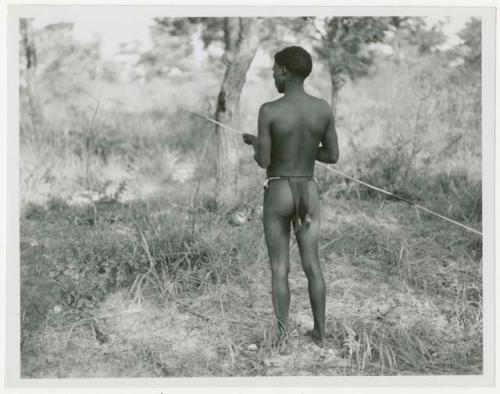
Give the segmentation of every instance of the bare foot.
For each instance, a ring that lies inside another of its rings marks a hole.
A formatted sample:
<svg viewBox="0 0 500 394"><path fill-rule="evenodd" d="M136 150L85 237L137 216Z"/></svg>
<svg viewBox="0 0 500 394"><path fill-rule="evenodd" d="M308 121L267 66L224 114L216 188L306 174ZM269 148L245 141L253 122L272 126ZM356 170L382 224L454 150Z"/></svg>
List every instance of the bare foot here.
<svg viewBox="0 0 500 394"><path fill-rule="evenodd" d="M290 355L292 352L292 350L290 342L287 340L288 341L284 341L279 345L278 350L279 348L279 354L282 355Z"/></svg>
<svg viewBox="0 0 500 394"><path fill-rule="evenodd" d="M319 347L322 348L324 344L323 337L322 337L313 330L309 330L311 331L307 331L307 335L311 337L312 341Z"/></svg>
<svg viewBox="0 0 500 394"><path fill-rule="evenodd" d="M281 335L277 334L271 342L270 345L273 350L278 352L281 355L288 355L292 353L291 342L290 344L290 339L287 334Z"/></svg>

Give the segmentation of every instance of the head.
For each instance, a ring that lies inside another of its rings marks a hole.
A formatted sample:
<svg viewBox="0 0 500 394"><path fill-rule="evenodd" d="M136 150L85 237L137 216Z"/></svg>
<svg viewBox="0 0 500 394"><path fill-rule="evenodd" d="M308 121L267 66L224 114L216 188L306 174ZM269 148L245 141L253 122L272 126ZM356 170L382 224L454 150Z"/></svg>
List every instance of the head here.
<svg viewBox="0 0 500 394"><path fill-rule="evenodd" d="M273 68L273 76L278 92L283 93L285 86L287 80L293 79L304 80L311 73L312 67L312 59L310 54L304 49L298 46L290 46L276 53L274 57L275 61Z"/></svg>

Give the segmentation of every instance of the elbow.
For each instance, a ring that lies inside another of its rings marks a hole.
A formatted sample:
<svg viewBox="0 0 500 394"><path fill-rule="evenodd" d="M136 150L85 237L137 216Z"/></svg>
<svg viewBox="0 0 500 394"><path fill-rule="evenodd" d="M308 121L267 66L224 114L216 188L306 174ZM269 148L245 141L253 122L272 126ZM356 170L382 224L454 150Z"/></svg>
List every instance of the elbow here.
<svg viewBox="0 0 500 394"><path fill-rule="evenodd" d="M270 164L270 161L266 160L261 160L263 159L258 160L257 158L256 162L257 161L258 166L264 169L267 169Z"/></svg>
<svg viewBox="0 0 500 394"><path fill-rule="evenodd" d="M332 162L334 164L338 162L339 158L339 152L338 147L331 156Z"/></svg>
<svg viewBox="0 0 500 394"><path fill-rule="evenodd" d="M339 158L339 153L338 149L331 149L324 147L320 147L318 151L316 156L317 160L321 161L321 162L329 164L336 164Z"/></svg>
<svg viewBox="0 0 500 394"><path fill-rule="evenodd" d="M329 164L333 164L337 163L339 158L339 153L337 152L335 152L328 155L327 160Z"/></svg>
<svg viewBox="0 0 500 394"><path fill-rule="evenodd" d="M270 164L270 160L268 160L259 156L260 155L255 154L254 157L255 160L259 166L260 167L264 169L268 169L267 168Z"/></svg>

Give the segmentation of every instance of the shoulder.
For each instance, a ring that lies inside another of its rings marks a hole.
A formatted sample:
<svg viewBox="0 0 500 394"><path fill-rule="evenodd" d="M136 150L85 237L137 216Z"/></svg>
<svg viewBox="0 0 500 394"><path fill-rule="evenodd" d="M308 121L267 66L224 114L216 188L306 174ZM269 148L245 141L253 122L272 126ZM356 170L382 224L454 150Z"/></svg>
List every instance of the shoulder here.
<svg viewBox="0 0 500 394"><path fill-rule="evenodd" d="M325 100L320 98L317 98L318 102L318 105L321 109L323 113L328 114L328 115L332 113L331 107L329 103Z"/></svg>
<svg viewBox="0 0 500 394"><path fill-rule="evenodd" d="M279 106L279 101L280 99L277 100L263 103L260 107L259 112L259 116L262 117L270 117L276 111L278 106Z"/></svg>
<svg viewBox="0 0 500 394"><path fill-rule="evenodd" d="M331 107L329 103L324 99L311 96L312 97L315 109L315 113L322 119L325 121L329 122L333 116L333 112Z"/></svg>
<svg viewBox="0 0 500 394"><path fill-rule="evenodd" d="M279 98L273 101L266 102L261 105L260 110L268 111L273 109L279 106L283 99L284 98Z"/></svg>
<svg viewBox="0 0 500 394"><path fill-rule="evenodd" d="M315 96L309 95L313 105L323 114L330 114L331 112L331 108L329 103L324 99Z"/></svg>
<svg viewBox="0 0 500 394"><path fill-rule="evenodd" d="M259 112L268 111L272 108L274 102L264 102L260 107Z"/></svg>

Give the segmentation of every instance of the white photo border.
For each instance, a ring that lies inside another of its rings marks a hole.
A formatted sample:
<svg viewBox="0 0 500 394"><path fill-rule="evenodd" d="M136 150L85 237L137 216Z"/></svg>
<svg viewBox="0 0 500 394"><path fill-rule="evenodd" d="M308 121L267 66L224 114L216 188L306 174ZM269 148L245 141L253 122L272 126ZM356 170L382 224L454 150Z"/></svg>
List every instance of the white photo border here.
<svg viewBox="0 0 500 394"><path fill-rule="evenodd" d="M5 275L5 332L4 377L5 387L46 389L53 388L159 388L252 386L262 388L267 387L285 387L292 389L304 386L319 388L323 386L352 387L451 387L485 387L494 385L495 365L495 285L494 221L495 217L495 96L495 10L490 7L337 7L295 6L291 7L219 6L158 6L52 5L8 6L7 25L7 91L6 180L6 246ZM440 15L444 16L459 15L476 16L482 19L482 117L483 171L483 298L484 302L483 339L483 375L417 376L359 376L211 378L183 378L37 379L20 379L20 334L19 207L19 127L18 18L60 15L69 18L83 11L87 14L98 13L153 16L163 15L178 16L267 16L340 15L375 16L399 15L412 16Z"/></svg>

